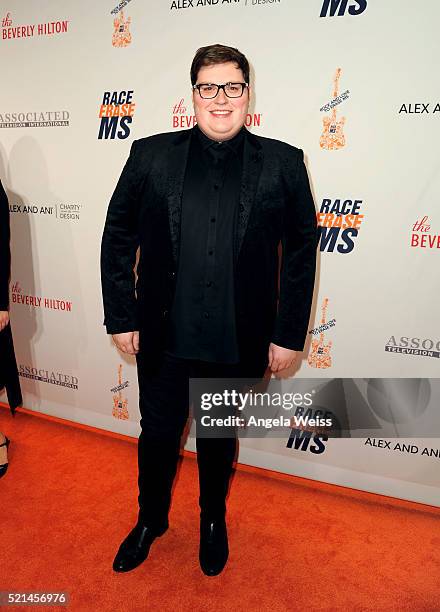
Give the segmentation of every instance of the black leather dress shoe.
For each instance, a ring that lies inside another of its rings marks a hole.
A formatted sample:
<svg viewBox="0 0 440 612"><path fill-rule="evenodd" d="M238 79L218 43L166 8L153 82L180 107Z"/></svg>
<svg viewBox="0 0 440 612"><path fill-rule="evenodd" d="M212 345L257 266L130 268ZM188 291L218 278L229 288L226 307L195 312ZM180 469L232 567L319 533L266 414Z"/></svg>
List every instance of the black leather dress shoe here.
<svg viewBox="0 0 440 612"><path fill-rule="evenodd" d="M150 547L155 538L164 534L168 528L168 523L161 529L153 529L138 522L132 531L128 535L120 546L113 563L113 570L116 572L127 572L132 570L141 564L147 557L149 553Z"/></svg>
<svg viewBox="0 0 440 612"><path fill-rule="evenodd" d="M199 558L202 571L209 576L214 576L220 574L227 562L229 551L226 524L224 519L218 520L213 520L201 519L200 526L200 541Z"/></svg>

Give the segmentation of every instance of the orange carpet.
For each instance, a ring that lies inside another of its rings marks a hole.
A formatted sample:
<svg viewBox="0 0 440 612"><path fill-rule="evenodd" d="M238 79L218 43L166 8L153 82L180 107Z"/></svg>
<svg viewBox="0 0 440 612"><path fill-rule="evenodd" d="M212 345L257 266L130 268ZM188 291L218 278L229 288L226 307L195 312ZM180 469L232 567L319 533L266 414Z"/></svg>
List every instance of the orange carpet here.
<svg viewBox="0 0 440 612"><path fill-rule="evenodd" d="M293 477L271 477L269 472L239 469L235 474L228 505L230 560L220 577L204 577L198 565L197 467L193 456L187 453L181 465L174 491L169 531L153 544L148 560L130 574L114 574L111 567L117 547L136 521L136 442L44 418L25 411L13 418L0 406L0 429L11 438L9 471L0 481L1 534L0 591L66 591L71 595L68 607L41 607L36 609L87 611L190 611L211 612L324 610L333 611L394 610L429 611L440 610L440 509L355 491ZM31 609L20 605L11 609Z"/></svg>

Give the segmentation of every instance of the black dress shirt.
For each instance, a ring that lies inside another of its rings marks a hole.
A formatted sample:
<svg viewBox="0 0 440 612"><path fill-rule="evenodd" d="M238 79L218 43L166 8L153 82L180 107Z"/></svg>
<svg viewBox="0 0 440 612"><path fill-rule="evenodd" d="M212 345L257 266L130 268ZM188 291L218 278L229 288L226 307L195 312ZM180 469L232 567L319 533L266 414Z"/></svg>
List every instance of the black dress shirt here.
<svg viewBox="0 0 440 612"><path fill-rule="evenodd" d="M175 297L170 314L170 334L167 350L177 357L226 363L237 363L239 359L235 320L233 253L234 236L239 203L242 169L244 128L230 140L219 143L207 137L197 125L191 141L183 189L180 245Z"/></svg>

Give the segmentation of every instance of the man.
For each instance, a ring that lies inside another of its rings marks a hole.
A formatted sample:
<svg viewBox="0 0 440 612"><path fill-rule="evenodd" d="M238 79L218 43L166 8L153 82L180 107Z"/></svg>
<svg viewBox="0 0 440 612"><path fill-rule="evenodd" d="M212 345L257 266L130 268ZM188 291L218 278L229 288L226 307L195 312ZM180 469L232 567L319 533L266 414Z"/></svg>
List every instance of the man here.
<svg viewBox="0 0 440 612"><path fill-rule="evenodd" d="M102 240L101 269L106 329L120 351L136 355L142 428L138 446L139 521L120 546L113 565L114 571L129 571L146 559L152 541L167 530L171 491L180 449L180 440L188 415L188 378L262 377L268 365L274 373L289 367L304 346L313 294L317 237L315 210L301 150L285 143L251 134L244 126L251 94L248 59L236 49L217 44L198 49L191 65L192 94L197 126L185 131L159 134L133 142L129 157L110 202ZM200 494L200 565L206 576L220 574L228 559L228 542L225 518L227 490L237 444L234 438L206 439L196 436ZM281 240L283 248L278 309L278 245ZM138 245L140 249L136 287L133 269Z"/></svg>

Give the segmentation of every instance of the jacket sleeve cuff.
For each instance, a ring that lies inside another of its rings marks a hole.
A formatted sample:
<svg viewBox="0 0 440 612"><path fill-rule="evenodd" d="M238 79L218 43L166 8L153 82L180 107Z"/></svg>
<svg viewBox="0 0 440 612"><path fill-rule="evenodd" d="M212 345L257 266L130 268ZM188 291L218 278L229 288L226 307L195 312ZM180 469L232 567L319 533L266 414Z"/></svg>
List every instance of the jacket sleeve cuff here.
<svg viewBox="0 0 440 612"><path fill-rule="evenodd" d="M130 332L139 331L139 325L135 322L111 322L104 321L104 325L106 328L107 334L112 335Z"/></svg>
<svg viewBox="0 0 440 612"><path fill-rule="evenodd" d="M292 329L292 323L284 321L278 316L275 322L274 332L273 332L271 341L275 344L284 348L301 352L303 351L306 339L307 330Z"/></svg>

